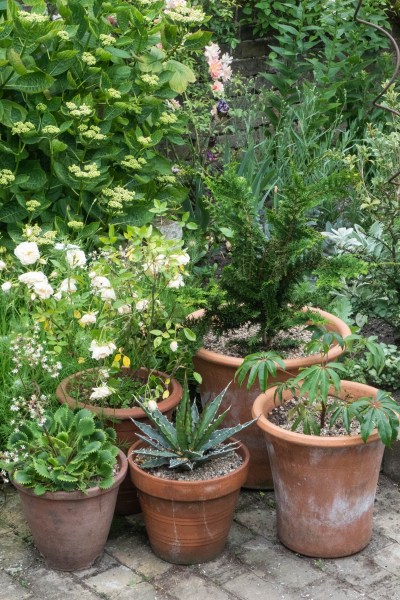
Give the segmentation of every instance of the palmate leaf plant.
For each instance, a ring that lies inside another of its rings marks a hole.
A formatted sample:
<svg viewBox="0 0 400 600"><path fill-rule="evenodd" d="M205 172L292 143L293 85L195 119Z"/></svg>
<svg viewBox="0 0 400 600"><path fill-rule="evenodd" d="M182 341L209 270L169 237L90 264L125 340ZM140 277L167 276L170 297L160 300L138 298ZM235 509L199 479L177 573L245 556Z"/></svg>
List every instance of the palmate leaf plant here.
<svg viewBox="0 0 400 600"><path fill-rule="evenodd" d="M225 391L223 391L199 413L195 399L191 404L187 385L185 385L183 397L176 411L175 424L171 422L157 409L151 410L151 404L139 403L151 422L152 426L132 419L141 432L138 437L147 443L149 447L135 449L134 453L145 458L140 464L140 468L147 469L166 465L169 469L181 469L192 470L201 464L212 459L226 455L239 446L237 442L224 443L234 435L250 425L253 421L227 428L218 429L228 412L229 408L218 415Z"/></svg>
<svg viewBox="0 0 400 600"><path fill-rule="evenodd" d="M28 488L33 488L35 495L42 495L47 492L68 491L80 490L84 492L89 488L98 486L102 489L107 489L113 486L118 449L114 444L116 437L115 431L111 428L105 429L100 428L92 413L84 408L75 413L65 404L52 413L46 413L42 419L21 422L17 430L12 433L8 442L8 450L4 454L0 463L1 468L9 473L12 480Z"/></svg>
<svg viewBox="0 0 400 600"><path fill-rule="evenodd" d="M385 365L385 355L381 346L374 337L364 338L357 334L352 334L343 340L338 334L324 331L320 329L309 345L309 350L321 353L321 363L300 370L299 374L277 385L275 395L277 401L282 404L284 391L289 390L295 402L294 406L289 410L288 417L293 420L292 431L300 431L307 435L321 435L326 426L333 427L339 421L350 435L352 423L359 422L361 438L365 443L376 427L380 439L389 448L398 437L400 407L386 391L378 390L376 397L364 397L356 399L341 392L341 377L345 378L347 370L343 363L327 361L327 354L334 340L352 355L364 351L364 360L379 373ZM275 374L277 367L286 370L277 356L270 353L248 355L237 372L238 381L242 384L248 374L247 386L251 387L258 375L261 388L264 392L269 382L266 374Z"/></svg>

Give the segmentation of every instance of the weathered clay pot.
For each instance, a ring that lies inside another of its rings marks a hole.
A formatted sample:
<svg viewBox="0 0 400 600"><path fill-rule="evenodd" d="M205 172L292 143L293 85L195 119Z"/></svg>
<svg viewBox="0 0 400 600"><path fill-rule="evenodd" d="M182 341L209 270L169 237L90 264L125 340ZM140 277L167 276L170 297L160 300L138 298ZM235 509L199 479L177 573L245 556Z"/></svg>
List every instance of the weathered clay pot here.
<svg viewBox="0 0 400 600"><path fill-rule="evenodd" d="M97 558L102 555L112 521L119 486L126 476L128 464L125 454L120 450L118 458L120 470L111 489L102 490L98 487L88 489L86 494L80 491L68 492L47 492L41 496L35 495L32 490L14 482L20 497L24 514L33 536L35 545L43 556L47 567L63 571L73 571L89 568Z"/></svg>
<svg viewBox="0 0 400 600"><path fill-rule="evenodd" d="M71 386L81 374L80 372L68 377L61 382L56 390L56 396L61 403L66 403L72 408L85 408L102 417L107 419L106 425L114 428L117 435L117 445L125 451L137 440L136 435L139 431L131 419L138 420L149 423L142 409L138 407L123 409L104 408L81 402L70 396L69 391ZM128 515L140 512L140 507L137 496L137 491L127 473L125 481L121 484L115 512L119 515ZM174 410L181 400L183 392L181 384L172 378L169 386L170 396L166 399L158 402L158 409L170 419ZM124 369L124 377L134 377L136 372L130 369ZM139 369L138 376L145 376L147 372L145 369ZM153 373L167 379L167 374L158 372Z"/></svg>
<svg viewBox="0 0 400 600"><path fill-rule="evenodd" d="M251 420L251 411L254 400L261 392L256 382L249 392L246 388L246 380L240 387L234 380L235 373L242 363L243 359L228 356L201 348L196 354L193 360L196 371L202 375L202 383L200 387L201 398L203 404L212 400L230 383L229 387L225 394L220 411L225 410L231 405L231 409L224 421L224 426L228 427ZM265 443L261 432L254 423L236 435L247 447L250 453L250 463L249 474L244 487L255 489L271 489L273 485L272 476ZM321 361L319 353L305 357L285 360L286 371L278 370L277 378L269 378L269 386L285 380L298 374L300 369L316 364ZM327 321L327 329L338 333L344 338L351 334L349 327L340 319L331 314L315 308L311 308ZM336 360L344 351L336 344L330 350L327 356L327 362ZM197 311L192 314L192 318L201 318L205 311Z"/></svg>
<svg viewBox="0 0 400 600"><path fill-rule="evenodd" d="M384 447L375 431L364 444L360 435L327 437L300 434L280 428L269 421L266 416L276 405L274 394L276 388L272 388L255 400L253 407L253 417L259 417L257 424L265 436L272 470L277 508L277 518L278 536L282 543L295 552L309 556L324 558L334 558L353 554L361 550L369 543L372 533L372 515L377 484ZM357 398L376 395L377 389L370 386L342 380L342 394ZM292 397L288 390L283 397L285 401Z"/></svg>
<svg viewBox="0 0 400 600"><path fill-rule="evenodd" d="M152 549L157 556L173 564L196 564L212 560L221 553L226 543L240 491L247 475L249 460L249 452L242 443L237 451L243 457L243 462L239 468L224 476L208 480L190 481L175 481L156 477L137 466L132 455L132 450L144 444L140 440L130 448L128 454L129 469L133 481L137 488L148 535Z"/></svg>

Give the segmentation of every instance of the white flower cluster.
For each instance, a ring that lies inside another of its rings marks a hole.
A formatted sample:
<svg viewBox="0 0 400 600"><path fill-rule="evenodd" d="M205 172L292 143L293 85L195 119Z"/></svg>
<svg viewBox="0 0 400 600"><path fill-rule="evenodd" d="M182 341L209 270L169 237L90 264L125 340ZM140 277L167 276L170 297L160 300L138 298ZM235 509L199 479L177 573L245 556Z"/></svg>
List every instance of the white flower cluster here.
<svg viewBox="0 0 400 600"><path fill-rule="evenodd" d="M89 140L102 141L106 139L107 137L106 135L102 134L100 129L98 126L92 125L89 128L86 124L81 124L78 128L78 129L81 133L82 137L83 137Z"/></svg>
<svg viewBox="0 0 400 600"><path fill-rule="evenodd" d="M121 161L121 165L131 169L137 170L141 170L143 166L147 164L146 158L140 157L137 159L132 155L126 155L124 159L124 160Z"/></svg>
<svg viewBox="0 0 400 600"><path fill-rule="evenodd" d="M108 302L116 300L116 296L115 291L112 287L111 283L107 277L98 275L94 272L88 274L91 279L91 285L92 289L95 294L100 296L101 300Z"/></svg>
<svg viewBox="0 0 400 600"><path fill-rule="evenodd" d="M131 203L135 197L135 192L127 190L122 187L118 186L112 189L106 189L102 191L102 195L106 198L107 206L114 211L117 211L117 213L121 213L124 205Z"/></svg>
<svg viewBox="0 0 400 600"><path fill-rule="evenodd" d="M40 202L32 199L33 200L28 200L26 203L26 208L28 212L35 212L35 210L41 206Z"/></svg>
<svg viewBox="0 0 400 600"><path fill-rule="evenodd" d="M163 112L160 116L159 118L159 122L164 125L172 124L176 123L178 119L176 115L172 113Z"/></svg>
<svg viewBox="0 0 400 600"><path fill-rule="evenodd" d="M113 88L108 88L107 91L107 95L111 98L116 99L120 99L122 95L121 94L119 91Z"/></svg>
<svg viewBox="0 0 400 600"><path fill-rule="evenodd" d="M84 166L82 170L79 165L69 165L68 169L72 175L78 179L93 179L99 177L101 174L98 168L96 163L90 163Z"/></svg>
<svg viewBox="0 0 400 600"><path fill-rule="evenodd" d="M11 170L7 169L1 169L0 172L0 185L8 186L9 185L15 181L15 177Z"/></svg>
<svg viewBox="0 0 400 600"><path fill-rule="evenodd" d="M106 358L112 354L116 349L116 345L112 342L97 343L97 340L92 340L91 344L89 348L92 354L92 358L95 360L100 360Z"/></svg>
<svg viewBox="0 0 400 600"><path fill-rule="evenodd" d="M200 23L204 21L205 17L205 13L199 8L192 7L188 6L186 0L166 0L166 7L163 12L172 20L179 22L194 23Z"/></svg>
<svg viewBox="0 0 400 600"><path fill-rule="evenodd" d="M155 74L151 75L147 73L146 73L141 76L142 81L153 87L158 85L159 81L159 77L156 75Z"/></svg>
<svg viewBox="0 0 400 600"><path fill-rule="evenodd" d="M110 34L100 34L99 37L99 39L102 45L107 46L111 45L115 42L115 38Z"/></svg>
<svg viewBox="0 0 400 600"><path fill-rule="evenodd" d="M33 334L31 338L25 336L17 336L13 341L11 345L12 357L12 362L13 366L12 371L13 374L18 374L20 370L25 365L33 369L40 367L53 378L57 378L62 369L62 364L53 357L48 351L46 341L40 339L40 333L39 326L35 324Z"/></svg>
<svg viewBox="0 0 400 600"><path fill-rule="evenodd" d="M61 30L57 32L57 35L61 40L66 41L67 41L71 38L66 30Z"/></svg>
<svg viewBox="0 0 400 600"><path fill-rule="evenodd" d="M166 106L173 111L176 111L182 108L182 107L179 101L175 99L169 99L171 100L166 100L165 103Z"/></svg>
<svg viewBox="0 0 400 600"><path fill-rule="evenodd" d="M45 22L49 20L49 17L45 15L41 15L33 12L21 11L18 12L18 17L24 21L28 23L36 24Z"/></svg>
<svg viewBox="0 0 400 600"><path fill-rule="evenodd" d="M11 130L13 135L20 134L24 134L29 133L35 131L35 127L34 124L28 121L25 122L19 121L14 124Z"/></svg>
<svg viewBox="0 0 400 600"><path fill-rule="evenodd" d="M19 275L18 280L22 283L26 285L33 292L31 297L33 300L37 297L44 300L49 298L53 295L54 291L53 287L49 284L47 276L43 272L39 271L32 271Z"/></svg>
<svg viewBox="0 0 400 600"><path fill-rule="evenodd" d="M38 245L52 245L56 236L57 236L57 231L50 230L43 232L41 228L36 224L32 225L28 224L23 227L23 236L30 242L34 242ZM37 201L32 200L31 203L37 203ZM36 206L36 204L32 204L32 206ZM46 259L40 259L44 261ZM28 207L28 200L27 205L28 209Z"/></svg>
<svg viewBox="0 0 400 600"><path fill-rule="evenodd" d="M148 137L142 136L138 136L137 138L137 142L143 146L148 146L152 144L152 140L150 136Z"/></svg>
<svg viewBox="0 0 400 600"><path fill-rule="evenodd" d="M89 66L94 66L96 63L96 59L94 55L89 52L83 52L82 57L81 57L83 62Z"/></svg>
<svg viewBox="0 0 400 600"><path fill-rule="evenodd" d="M60 133L60 128L56 126L52 125L47 125L42 128L41 132L46 135L56 135Z"/></svg>
<svg viewBox="0 0 400 600"><path fill-rule="evenodd" d="M90 116L93 112L92 108L85 104L77 105L73 102L66 102L66 106L69 112L72 117L78 117L76 118L86 117Z"/></svg>

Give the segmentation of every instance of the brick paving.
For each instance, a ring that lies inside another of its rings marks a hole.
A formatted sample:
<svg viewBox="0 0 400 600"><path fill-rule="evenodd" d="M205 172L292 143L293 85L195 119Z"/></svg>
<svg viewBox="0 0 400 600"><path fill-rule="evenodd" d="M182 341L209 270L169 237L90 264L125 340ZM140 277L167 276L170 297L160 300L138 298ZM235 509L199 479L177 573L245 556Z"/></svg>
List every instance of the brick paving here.
<svg viewBox="0 0 400 600"><path fill-rule="evenodd" d="M159 559L152 553L147 540L141 515L115 518L103 558L89 570L70 573L63 573L46 569L40 556L34 546L20 509L18 497L12 488L7 489L6 501L0 497L0 600L286 600L400 600L400 490L398 484L382 475L380 481L375 507L373 539L368 547L359 554L344 559L326 560L311 559L297 555L283 547L277 539L275 528L275 509L273 492L242 491L227 547L219 558L209 563L187 567L171 565Z"/></svg>

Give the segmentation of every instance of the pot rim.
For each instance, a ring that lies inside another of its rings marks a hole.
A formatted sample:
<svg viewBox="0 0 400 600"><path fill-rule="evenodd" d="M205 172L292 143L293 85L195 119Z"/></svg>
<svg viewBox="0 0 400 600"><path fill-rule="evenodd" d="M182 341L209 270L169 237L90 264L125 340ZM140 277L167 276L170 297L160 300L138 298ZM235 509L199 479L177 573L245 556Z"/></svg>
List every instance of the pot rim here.
<svg viewBox="0 0 400 600"><path fill-rule="evenodd" d="M98 366L87 370L74 373L61 381L55 392L58 399L62 404L66 403L73 408L86 408L97 415L115 418L120 420L141 419L145 417L145 413L141 408L136 406L123 409L102 407L93 405L88 402L82 402L70 396L68 390L70 382L74 380L81 374L87 371L91 371L98 370ZM183 388L176 378L170 378L170 386L171 392L168 398L157 403L159 410L163 413L173 409L179 402L183 393ZM151 371L164 379L169 378L168 374L158 371ZM147 372L147 370L142 368L138 371L142 370Z"/></svg>
<svg viewBox="0 0 400 600"><path fill-rule="evenodd" d="M151 486L156 485L160 487L159 498L171 499L172 494L179 501L183 501L204 500L225 495L230 491L221 493L222 488L231 480L238 481L238 485L231 486L233 489L240 488L246 479L249 466L250 456L249 450L244 443L235 438L230 438L229 441L234 441L239 444L236 451L240 453L243 461L239 467L227 474L217 477L204 480L185 481L179 480L166 479L158 477L139 467L133 459L132 452L134 448L145 444L144 440L139 440L132 445L127 452L127 456L129 467L138 475L140 479L146 482ZM140 482L135 483L139 490L141 489Z"/></svg>
<svg viewBox="0 0 400 600"><path fill-rule="evenodd" d="M32 496L38 499L57 501L81 501L90 498L106 494L110 492L120 485L124 479L126 475L128 467L128 461L125 453L120 449L117 458L120 465L120 470L114 478L114 484L109 488L104 490L97 486L91 488L87 488L86 494L79 490L76 490L68 492L65 491L49 492L39 496L35 494L32 488L27 488L20 484L14 481L11 481L19 493L24 493L29 496Z"/></svg>
<svg viewBox="0 0 400 600"><path fill-rule="evenodd" d="M334 448L354 446L359 446L375 442L380 440L376 428L364 443L360 434L349 436L324 436L308 435L284 429L274 424L265 417L277 404L274 399L274 394L278 386L274 386L256 398L252 407L252 414L253 418L257 418L257 425L268 437L280 439L295 445L308 446L326 448ZM367 395L376 397L378 389L368 385L346 380L341 380L341 390L354 393L357 391L357 397L362 397ZM287 390L284 394L286 400L291 397L290 390Z"/></svg>
<svg viewBox="0 0 400 600"><path fill-rule="evenodd" d="M233 357L201 347L197 352L195 357L205 361L233 367L236 369L240 367L244 360L244 358ZM315 307L304 307L303 311L309 310L318 313L332 325L334 330L340 333L343 338L351 335L351 331L346 323L331 313ZM304 357L283 359L288 370L311 366L321 362L320 354L317 353ZM326 362L330 362L340 356L343 352L342 348L335 343L330 349L326 357ZM188 319L198 319L205 315L205 309L199 309L189 315ZM278 372L283 370L278 367Z"/></svg>

